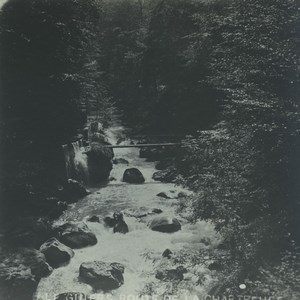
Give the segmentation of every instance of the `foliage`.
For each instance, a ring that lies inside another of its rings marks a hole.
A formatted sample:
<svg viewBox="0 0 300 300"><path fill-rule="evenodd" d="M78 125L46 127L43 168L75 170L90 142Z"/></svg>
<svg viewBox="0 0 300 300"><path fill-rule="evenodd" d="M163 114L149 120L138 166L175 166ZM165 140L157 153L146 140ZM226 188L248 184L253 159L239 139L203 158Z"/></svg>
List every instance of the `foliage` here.
<svg viewBox="0 0 300 300"><path fill-rule="evenodd" d="M9 142L31 140L35 143L46 144L65 142L85 121L84 109L89 105L88 100L98 101L99 95L103 91L99 77L99 68L95 60L97 56L97 46L94 27L99 17L100 11L95 1L80 1L74 0L62 1L18 1L14 0L6 3L1 13L1 66L2 96L3 100L2 111L5 130Z"/></svg>
<svg viewBox="0 0 300 300"><path fill-rule="evenodd" d="M200 218L214 221L218 230L222 233L231 249L233 259L246 269L261 264L261 260L277 258L290 242L290 237L299 241L299 187L298 182L300 167L299 154L300 149L298 96L299 92L299 26L300 16L296 1L248 1L234 0L223 6L212 6L208 17L200 12L194 13L194 19L198 26L198 30L194 37L193 45L196 57L202 58L202 48L205 44L210 50L207 63L209 71L205 81L219 91L221 96L218 101L222 109L219 122L212 130L199 132L196 136L186 138L178 164L181 174L181 182L194 190L195 194L192 203L194 219Z"/></svg>

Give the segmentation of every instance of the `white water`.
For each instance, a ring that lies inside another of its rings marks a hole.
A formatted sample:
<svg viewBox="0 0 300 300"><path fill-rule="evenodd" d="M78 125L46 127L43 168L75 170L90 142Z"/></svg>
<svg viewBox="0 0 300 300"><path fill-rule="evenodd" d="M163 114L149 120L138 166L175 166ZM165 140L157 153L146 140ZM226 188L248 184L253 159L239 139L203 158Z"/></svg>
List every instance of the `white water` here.
<svg viewBox="0 0 300 300"><path fill-rule="evenodd" d="M43 300L53 299L53 295L66 292L82 292L89 295L94 294L90 285L78 281L79 267L82 262L97 260L122 263L125 267L124 284L118 289L105 294L99 291L97 295L105 297L97 299L136 299L145 285L152 282L157 288L157 294L163 294L168 284L155 279L154 262L145 258L145 254L150 253L152 258L161 259L162 252L167 248L175 252L183 248L192 249L198 248L202 249L206 247L200 240L204 237L209 237L213 243L218 243L218 237L210 223L202 222L192 225L175 213L177 200L159 198L155 195L162 191L170 192L183 190L171 184L155 183L151 177L155 171L154 164L139 158L139 148L117 148L115 152L115 158L124 158L129 161L129 166L122 164L115 165L110 175L117 179L102 189L94 189L94 192L77 203L73 204L57 222L59 224L68 221L79 221L86 220L89 216L96 215L103 217L117 210L125 211L138 209L142 207L146 209L158 208L162 209L164 214L177 217L181 222L183 230L170 234L151 231L147 226L147 222L143 222L133 217L124 216L129 228L129 234L114 234L111 229L105 228L103 224L86 222L90 229L97 235L98 243L94 246L75 250L75 256L67 266L55 269L49 277L41 280L37 292L37 298ZM192 295L206 295L207 287L212 280L208 270L200 266L200 272L206 273L206 282L202 285L196 285L197 278L190 273L186 274L186 280L190 282L190 288L181 291L178 299L193 299ZM128 167L137 167L143 174L146 180L145 184L135 185L122 182L123 171ZM113 145L125 129L117 125L106 132ZM169 264L171 260L165 259L165 265ZM149 220L154 216L147 216L145 221Z"/></svg>
<svg viewBox="0 0 300 300"><path fill-rule="evenodd" d="M62 145L62 150L63 148L65 162L66 172L66 177L69 179L73 179L81 181L88 183L89 180L88 161L87 155L85 154L85 150L81 145L81 141L72 142L72 144L70 145Z"/></svg>
<svg viewBox="0 0 300 300"><path fill-rule="evenodd" d="M90 181L89 180L88 161L87 155L83 152L85 151L83 147L80 147L80 142L78 141L73 143L72 144L74 149L75 155L74 160L75 168L78 173L83 175L83 180L86 182Z"/></svg>

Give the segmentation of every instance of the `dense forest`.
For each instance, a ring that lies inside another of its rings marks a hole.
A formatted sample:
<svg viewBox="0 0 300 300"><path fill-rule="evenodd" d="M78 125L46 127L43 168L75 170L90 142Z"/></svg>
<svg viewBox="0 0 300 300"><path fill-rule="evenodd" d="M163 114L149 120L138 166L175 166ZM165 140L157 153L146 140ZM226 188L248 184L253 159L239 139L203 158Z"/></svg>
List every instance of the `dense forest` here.
<svg viewBox="0 0 300 300"><path fill-rule="evenodd" d="M219 273L220 282L214 293L232 295L240 278L244 278L257 296L282 295L283 299L298 299L300 292L300 230L300 111L299 106L300 84L300 8L297 0L214 0L210 1L192 0L38 0L9 0L3 7L0 15L1 73L1 195L6 209L12 201L24 201L20 197L41 176L47 181L59 180L55 170L61 145L73 139L83 127L89 115L95 116L108 127L111 116L115 111L122 114L123 122L138 134L183 134L183 145L177 155L172 167L177 183L186 186L195 193L180 203L182 211L190 212L190 221L207 220L212 221L225 240L224 246L232 255L224 259L227 267Z"/></svg>

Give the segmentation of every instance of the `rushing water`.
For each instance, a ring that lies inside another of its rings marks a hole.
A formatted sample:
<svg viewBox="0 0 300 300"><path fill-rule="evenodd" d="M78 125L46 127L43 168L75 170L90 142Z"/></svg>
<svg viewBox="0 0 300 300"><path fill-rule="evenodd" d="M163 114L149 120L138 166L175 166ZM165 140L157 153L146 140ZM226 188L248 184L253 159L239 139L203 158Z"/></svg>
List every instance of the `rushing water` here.
<svg viewBox="0 0 300 300"><path fill-rule="evenodd" d="M66 144L62 146L66 168L66 177L69 179L73 179L81 181L88 183L89 174L88 170L88 166L87 155L85 154L85 150L82 146L82 142L80 139L79 141L73 142L70 144Z"/></svg>
<svg viewBox="0 0 300 300"><path fill-rule="evenodd" d="M117 180L110 182L107 186L93 190L91 194L69 207L57 222L59 224L68 221L80 221L84 220L92 231L97 235L98 243L94 246L75 250L75 255L68 265L54 270L50 276L41 280L37 292L37 297L44 300L53 299L53 295L66 292L82 292L86 294L93 294L91 286L78 281L79 267L82 262L97 260L108 262L118 262L124 264L125 268L124 278L125 282L120 288L106 294L102 294L103 299L135 299L147 283L154 282L161 287L161 295L166 284L155 279L154 265L153 260L145 259L147 253L160 259L163 251L168 248L175 252L183 248L198 248L204 247L202 239L207 236L217 244L218 237L210 223L200 222L194 225L190 224L184 219L176 215L176 204L178 200L161 198L155 195L163 191L175 193L182 190L172 184L158 183L152 180L152 175L155 171L154 164L139 158L139 148L119 148L114 150L116 158L125 158L130 164L115 164L110 176ZM134 217L130 217L128 213L140 208L149 209L158 208L163 210L163 214L177 217L181 222L183 230L171 234L152 231L147 227L147 223L152 217L148 216L142 221ZM123 211L129 228L129 233L124 235L118 233L114 234L112 229L104 227L102 223L93 223L85 221L90 216L97 215L102 218L116 211ZM144 184L129 184L122 182L123 171L128 167L137 167L143 174L146 180ZM108 130L107 134L111 142L115 145L117 140L124 131L123 127L116 125ZM185 295L190 296L194 294L205 294L205 286L198 286L194 284L192 290L181 291L180 299ZM207 282L211 279L208 273Z"/></svg>

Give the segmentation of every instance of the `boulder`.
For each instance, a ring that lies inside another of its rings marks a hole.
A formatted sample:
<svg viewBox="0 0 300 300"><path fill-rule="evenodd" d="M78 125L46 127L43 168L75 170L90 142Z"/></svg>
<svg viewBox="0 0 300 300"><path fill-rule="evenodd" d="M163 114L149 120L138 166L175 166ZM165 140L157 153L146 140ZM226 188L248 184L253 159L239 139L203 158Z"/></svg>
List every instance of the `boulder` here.
<svg viewBox="0 0 300 300"><path fill-rule="evenodd" d="M0 299L14 299L31 300L35 291L40 278L50 275L52 269L46 261L44 254L35 249L25 248L17 248L12 249L1 249L0 266Z"/></svg>
<svg viewBox="0 0 300 300"><path fill-rule="evenodd" d="M114 164L124 164L128 165L129 163L126 159L120 158L115 158L113 161Z"/></svg>
<svg viewBox="0 0 300 300"><path fill-rule="evenodd" d="M179 221L175 218L170 217L166 216L157 216L151 220L149 224L150 229L154 231L157 231L167 233L172 233L180 230L181 229L181 225Z"/></svg>
<svg viewBox="0 0 300 300"><path fill-rule="evenodd" d="M97 243L97 239L94 233L91 232L86 224L82 222L78 223L66 223L58 227L58 238L60 242L66 245L71 248L76 249L94 245Z"/></svg>
<svg viewBox="0 0 300 300"><path fill-rule="evenodd" d="M112 149L103 147L103 145L107 144L109 143L103 143L105 144L101 145L98 143L91 143L91 149L86 153L88 157L88 161L89 179L91 183L99 183L108 180L110 172L111 172L112 168L112 160L114 155Z"/></svg>
<svg viewBox="0 0 300 300"><path fill-rule="evenodd" d="M125 221L121 220L123 221L120 221L114 226L113 231L115 233L121 233L125 234L129 232L129 230L127 224L126 225Z"/></svg>
<svg viewBox="0 0 300 300"><path fill-rule="evenodd" d="M169 249L166 249L162 254L162 256L167 258L170 259L172 254L174 253Z"/></svg>
<svg viewBox="0 0 300 300"><path fill-rule="evenodd" d="M69 262L70 260L74 255L74 253L72 249L61 243L55 238L52 238L47 241L40 247L40 251L44 254L49 265L54 268L61 266Z"/></svg>
<svg viewBox="0 0 300 300"><path fill-rule="evenodd" d="M124 266L118 263L108 263L100 261L93 261L91 262L82 263L79 270L79 275L81 280L89 284L96 290L110 290L115 289L121 286L124 282L123 274L124 272Z"/></svg>
<svg viewBox="0 0 300 300"><path fill-rule="evenodd" d="M145 181L145 179L142 173L136 168L129 168L131 169L126 169L123 175L123 180L124 182L133 183L138 183L138 184L146 182Z"/></svg>
<svg viewBox="0 0 300 300"><path fill-rule="evenodd" d="M183 192L176 193L176 191L170 191L166 192L161 192L156 195L162 198L169 199L174 199L183 198L187 196L187 194Z"/></svg>
<svg viewBox="0 0 300 300"><path fill-rule="evenodd" d="M115 226L117 222L113 217L108 216L104 218L104 223L106 226L111 228Z"/></svg>
<svg viewBox="0 0 300 300"><path fill-rule="evenodd" d="M186 268L182 267L184 266L180 266L175 269L171 269L161 270L157 271L155 277L160 280L165 281L181 281L184 279L184 275L183 274L187 272Z"/></svg>
<svg viewBox="0 0 300 300"><path fill-rule="evenodd" d="M100 223L100 218L98 216L94 215L90 217L86 220L89 222Z"/></svg>
<svg viewBox="0 0 300 300"><path fill-rule="evenodd" d="M160 209L155 208L153 209L152 209L151 213L158 214L162 213L163 211Z"/></svg>
<svg viewBox="0 0 300 300"><path fill-rule="evenodd" d="M121 213L114 213L114 219L116 220L116 224L114 225L113 232L116 233L121 233L125 234L130 231L129 230L128 227L123 218L123 214Z"/></svg>
<svg viewBox="0 0 300 300"><path fill-rule="evenodd" d="M175 182L176 178L176 175L175 168L169 168L167 169L155 172L152 177L155 181L159 181L168 183L172 183Z"/></svg>
<svg viewBox="0 0 300 300"><path fill-rule="evenodd" d="M161 192L156 195L158 196L165 199L171 199L176 197L174 197L175 195L170 194L172 193L162 192Z"/></svg>

